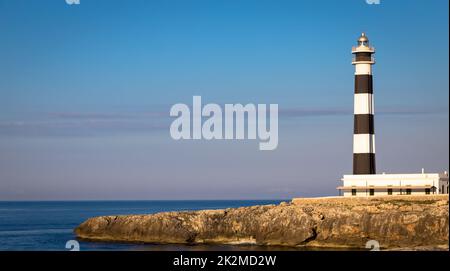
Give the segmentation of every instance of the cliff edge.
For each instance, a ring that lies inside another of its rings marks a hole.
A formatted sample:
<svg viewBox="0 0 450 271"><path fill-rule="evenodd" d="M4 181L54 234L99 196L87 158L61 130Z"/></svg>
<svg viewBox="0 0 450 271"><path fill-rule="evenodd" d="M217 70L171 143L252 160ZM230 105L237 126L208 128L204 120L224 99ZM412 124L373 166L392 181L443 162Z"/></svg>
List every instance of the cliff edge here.
<svg viewBox="0 0 450 271"><path fill-rule="evenodd" d="M75 230L75 234L81 239L95 241L107 241L192 244L205 243L274 245L291 246L338 247L364 248L367 241L376 240L384 249L429 247L448 249L449 223L449 195L428 195L426 196L399 196L360 198L341 197L319 198L301 198L277 205L267 205L213 210L170 212L142 215L103 216L91 218L79 225Z"/></svg>

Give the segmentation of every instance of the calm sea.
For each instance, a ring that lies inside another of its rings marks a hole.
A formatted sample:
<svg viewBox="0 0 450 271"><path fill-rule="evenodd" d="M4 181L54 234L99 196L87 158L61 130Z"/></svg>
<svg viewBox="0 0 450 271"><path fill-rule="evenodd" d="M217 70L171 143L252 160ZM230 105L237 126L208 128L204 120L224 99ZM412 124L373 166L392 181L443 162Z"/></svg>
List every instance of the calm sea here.
<svg viewBox="0 0 450 271"><path fill-rule="evenodd" d="M105 215L136 214L147 214L165 211L194 210L205 209L218 209L234 207L269 204L278 204L282 200L203 200L201 201L110 201L32 202L0 202L0 250L67 250L65 247L68 240L76 239L72 231L75 227L90 217ZM252 246L241 246L197 245L192 246L178 245L132 244L117 243L86 242L80 241L80 250L173 250L177 251L190 250L243 250L288 249L286 248L272 248Z"/></svg>

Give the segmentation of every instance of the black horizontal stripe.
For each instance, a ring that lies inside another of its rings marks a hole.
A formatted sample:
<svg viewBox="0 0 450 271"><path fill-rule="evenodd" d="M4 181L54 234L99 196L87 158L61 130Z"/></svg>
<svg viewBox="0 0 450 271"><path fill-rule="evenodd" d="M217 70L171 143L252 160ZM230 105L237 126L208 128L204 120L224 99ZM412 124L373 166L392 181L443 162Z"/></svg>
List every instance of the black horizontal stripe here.
<svg viewBox="0 0 450 271"><path fill-rule="evenodd" d="M362 93L368 93L372 94L373 92L373 82L372 75L355 75L355 94Z"/></svg>
<svg viewBox="0 0 450 271"><path fill-rule="evenodd" d="M375 161L375 154L373 153L354 153L353 156L353 174L357 175L360 174L376 174Z"/></svg>
<svg viewBox="0 0 450 271"><path fill-rule="evenodd" d="M356 114L358 115L354 115L354 134L374 134L374 116L371 114Z"/></svg>
<svg viewBox="0 0 450 271"><path fill-rule="evenodd" d="M372 59L371 55L373 54L369 52L357 52L359 53L355 53L355 60L358 61L371 61Z"/></svg>

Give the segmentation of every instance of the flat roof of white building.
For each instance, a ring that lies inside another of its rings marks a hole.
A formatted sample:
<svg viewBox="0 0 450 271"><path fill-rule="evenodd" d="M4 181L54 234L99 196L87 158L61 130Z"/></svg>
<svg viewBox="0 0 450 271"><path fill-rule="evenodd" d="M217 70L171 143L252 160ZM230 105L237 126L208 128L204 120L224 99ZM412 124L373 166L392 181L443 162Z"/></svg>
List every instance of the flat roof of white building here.
<svg viewBox="0 0 450 271"><path fill-rule="evenodd" d="M336 188L340 190L346 190L361 187L379 189L401 189L405 188L410 189L421 189L436 188L441 181L448 181L449 176L447 172L441 173L426 173L423 171L422 173L402 174L385 174L387 173L379 174L355 175L344 175L341 181L343 181L343 185Z"/></svg>
<svg viewBox="0 0 450 271"><path fill-rule="evenodd" d="M349 175L351 174L346 175L345 174L341 180L362 180L360 179L369 180L397 180L401 179L405 180L410 179L432 179L434 178L445 179L449 177L447 172L443 172L445 173L416 173L408 174L410 173L404 174L387 174L385 173L379 174Z"/></svg>

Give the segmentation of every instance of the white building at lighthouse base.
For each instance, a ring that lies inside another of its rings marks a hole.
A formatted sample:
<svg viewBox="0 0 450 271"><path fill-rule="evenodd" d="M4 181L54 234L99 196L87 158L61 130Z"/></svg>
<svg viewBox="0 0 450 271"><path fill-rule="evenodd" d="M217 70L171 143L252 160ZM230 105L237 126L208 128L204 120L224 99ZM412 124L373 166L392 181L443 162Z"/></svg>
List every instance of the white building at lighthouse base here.
<svg viewBox="0 0 450 271"><path fill-rule="evenodd" d="M377 196L400 195L415 195L438 194L449 194L449 179L448 172L440 173L426 173L422 169L422 173L412 174L385 174L351 175L344 175L342 179L342 186L337 187L340 195L349 197L356 196Z"/></svg>

